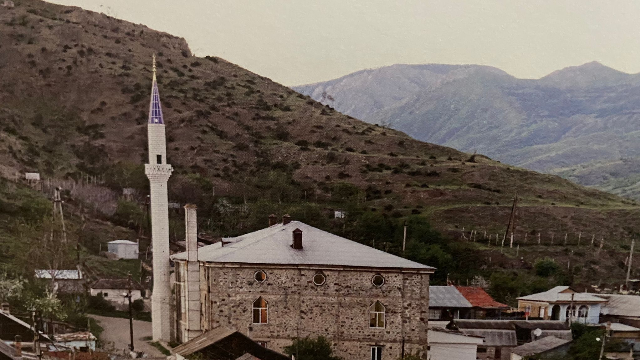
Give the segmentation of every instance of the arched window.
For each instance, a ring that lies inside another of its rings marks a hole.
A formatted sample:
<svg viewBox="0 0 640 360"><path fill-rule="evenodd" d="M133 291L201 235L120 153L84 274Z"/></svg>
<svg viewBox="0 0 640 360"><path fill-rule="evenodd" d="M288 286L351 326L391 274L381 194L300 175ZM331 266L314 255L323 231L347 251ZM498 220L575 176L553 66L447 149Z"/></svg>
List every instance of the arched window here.
<svg viewBox="0 0 640 360"><path fill-rule="evenodd" d="M559 305L555 305L552 307L551 316L551 320L560 320L560 307Z"/></svg>
<svg viewBox="0 0 640 360"><path fill-rule="evenodd" d="M574 306L568 305L566 311L566 315L565 319L575 319L577 314L576 311L577 310L576 306Z"/></svg>
<svg viewBox="0 0 640 360"><path fill-rule="evenodd" d="M268 321L268 305L267 301L260 297L253 302L253 324L266 324Z"/></svg>
<svg viewBox="0 0 640 360"><path fill-rule="evenodd" d="M370 319L370 328L385 328L385 307L380 301L376 301L371 305L369 309Z"/></svg>
<svg viewBox="0 0 640 360"><path fill-rule="evenodd" d="M588 306L585 305L581 305L578 311L578 317L579 321L587 323L586 322L586 318L587 320L589 310Z"/></svg>

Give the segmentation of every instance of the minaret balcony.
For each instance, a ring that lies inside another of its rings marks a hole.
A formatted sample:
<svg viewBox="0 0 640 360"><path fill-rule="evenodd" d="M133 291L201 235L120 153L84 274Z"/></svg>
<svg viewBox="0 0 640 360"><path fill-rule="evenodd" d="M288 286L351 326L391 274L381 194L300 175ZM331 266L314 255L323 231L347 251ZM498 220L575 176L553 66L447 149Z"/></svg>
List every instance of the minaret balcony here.
<svg viewBox="0 0 640 360"><path fill-rule="evenodd" d="M173 170L172 166L168 164L145 164L145 173L150 180L155 180L153 179L161 180L165 180L169 178Z"/></svg>

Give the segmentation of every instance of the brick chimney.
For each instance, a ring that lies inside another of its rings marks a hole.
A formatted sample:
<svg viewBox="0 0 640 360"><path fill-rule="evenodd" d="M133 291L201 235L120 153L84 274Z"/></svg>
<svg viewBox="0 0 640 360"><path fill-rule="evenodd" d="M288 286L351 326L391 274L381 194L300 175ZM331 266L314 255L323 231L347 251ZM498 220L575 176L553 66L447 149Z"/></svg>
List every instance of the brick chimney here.
<svg viewBox="0 0 640 360"><path fill-rule="evenodd" d="M197 209L196 205L192 204L187 204L184 206L185 212L185 238L187 257L187 261L197 261L198 254L197 233Z"/></svg>
<svg viewBox="0 0 640 360"><path fill-rule="evenodd" d="M300 250L304 249L303 248L302 241L302 230L299 229L299 228L295 228L297 229L293 230L293 243L292 245L293 249Z"/></svg>
<svg viewBox="0 0 640 360"><path fill-rule="evenodd" d="M272 226L276 224L277 222L277 216L274 214L272 214L268 216L269 222L269 226Z"/></svg>
<svg viewBox="0 0 640 360"><path fill-rule="evenodd" d="M3 302L0 306L1 311L6 314L10 314L10 307L9 303Z"/></svg>
<svg viewBox="0 0 640 360"><path fill-rule="evenodd" d="M283 225L289 224L291 221L291 216L289 214L285 214L282 218L282 221Z"/></svg>

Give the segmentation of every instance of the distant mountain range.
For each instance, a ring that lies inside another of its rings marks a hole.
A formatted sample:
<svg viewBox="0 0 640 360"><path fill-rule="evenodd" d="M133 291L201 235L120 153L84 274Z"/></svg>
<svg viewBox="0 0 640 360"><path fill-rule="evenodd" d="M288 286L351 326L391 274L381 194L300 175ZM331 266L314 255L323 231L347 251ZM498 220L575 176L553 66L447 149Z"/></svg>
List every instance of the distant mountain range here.
<svg viewBox="0 0 640 360"><path fill-rule="evenodd" d="M331 81L294 87L294 89L336 109L341 112L368 122L385 125L404 132L417 139L451 147L467 152L483 153L497 160L530 169L560 175L573 181L629 197L640 198L640 74L633 75L614 70L595 61L582 65L556 71L538 80L518 79L496 68L476 65L396 65L353 73Z"/></svg>

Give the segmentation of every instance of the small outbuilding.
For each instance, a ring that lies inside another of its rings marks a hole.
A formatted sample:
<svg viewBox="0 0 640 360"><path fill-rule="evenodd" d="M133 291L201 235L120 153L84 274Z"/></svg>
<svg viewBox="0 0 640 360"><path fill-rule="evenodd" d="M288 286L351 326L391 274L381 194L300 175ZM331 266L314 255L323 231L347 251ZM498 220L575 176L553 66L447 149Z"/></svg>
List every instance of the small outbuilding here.
<svg viewBox="0 0 640 360"><path fill-rule="evenodd" d="M465 319L469 318L472 305L454 286L429 286L429 321L440 320Z"/></svg>
<svg viewBox="0 0 640 360"><path fill-rule="evenodd" d="M108 243L108 252L114 254L117 259L138 259L139 253L139 244L128 240L116 240Z"/></svg>
<svg viewBox="0 0 640 360"><path fill-rule="evenodd" d="M124 309L128 307L128 298L124 296L128 294L129 284L129 279L99 279L90 286L90 296L101 296L108 301L120 309ZM143 288L137 281L131 281L131 302L139 299L143 299Z"/></svg>
<svg viewBox="0 0 640 360"><path fill-rule="evenodd" d="M461 332L437 328L428 329L428 336L429 350L428 355L430 360L476 360L478 346L482 346L484 341L482 337L476 336L466 335Z"/></svg>
<svg viewBox="0 0 640 360"><path fill-rule="evenodd" d="M553 336L548 336L532 342L521 345L512 349L510 360L519 360L538 355L552 355L557 356L566 355L570 346L571 340L557 338Z"/></svg>

